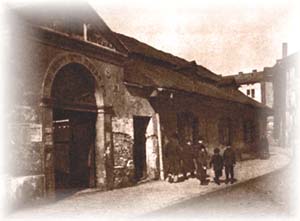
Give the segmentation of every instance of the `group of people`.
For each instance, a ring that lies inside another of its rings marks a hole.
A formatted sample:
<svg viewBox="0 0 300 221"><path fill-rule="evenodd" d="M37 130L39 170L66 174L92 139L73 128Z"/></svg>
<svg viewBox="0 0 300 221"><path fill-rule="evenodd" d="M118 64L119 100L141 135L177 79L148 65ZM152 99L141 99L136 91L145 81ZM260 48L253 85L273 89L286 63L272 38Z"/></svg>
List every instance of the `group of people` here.
<svg viewBox="0 0 300 221"><path fill-rule="evenodd" d="M206 185L209 183L207 171L208 168L212 168L214 171L214 180L216 184L220 185L220 178L223 173L223 168L225 168L225 174L226 178L225 183L235 183L234 172L234 167L236 162L235 153L233 149L229 146L227 146L222 156L220 153L220 148L214 148L214 154L210 157L204 144L202 140L198 140L196 143L192 143L192 141L187 141L185 145L180 145L177 135L173 135L169 143L165 147L165 155L167 162L168 162L166 166L167 180L170 182L179 182L189 178L195 178L199 179L201 185Z"/></svg>

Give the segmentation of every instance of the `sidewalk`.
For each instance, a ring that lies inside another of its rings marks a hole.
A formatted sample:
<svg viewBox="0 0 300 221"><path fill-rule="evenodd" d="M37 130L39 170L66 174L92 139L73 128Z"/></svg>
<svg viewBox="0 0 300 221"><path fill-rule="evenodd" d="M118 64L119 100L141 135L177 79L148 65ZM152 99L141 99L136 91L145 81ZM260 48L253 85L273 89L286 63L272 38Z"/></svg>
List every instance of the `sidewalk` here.
<svg viewBox="0 0 300 221"><path fill-rule="evenodd" d="M207 186L200 186L198 179L190 179L180 183L175 183L171 184L165 181L155 181L142 184L132 187L103 192L98 192L94 190L87 190L76 194L63 200L50 204L34 208L18 211L8 216L7 219L38 220L36 219L49 220L89 220L93 219L102 220L107 220L130 219L177 203L187 199L205 194L232 186L231 183L227 185L223 183L219 186L212 182ZM240 162L235 166L235 172L238 182L233 185L261 176L283 167L289 163L290 156L284 150L277 147L270 148L271 157L267 160L262 160L258 159ZM209 170L210 180L213 175L211 170Z"/></svg>

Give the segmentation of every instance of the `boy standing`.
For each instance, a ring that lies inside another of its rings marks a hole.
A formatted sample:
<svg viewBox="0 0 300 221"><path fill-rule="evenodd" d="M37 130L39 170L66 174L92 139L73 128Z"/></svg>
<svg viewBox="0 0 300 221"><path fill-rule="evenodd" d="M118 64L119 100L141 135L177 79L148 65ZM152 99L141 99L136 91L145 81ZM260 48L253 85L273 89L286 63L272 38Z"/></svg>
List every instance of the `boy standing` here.
<svg viewBox="0 0 300 221"><path fill-rule="evenodd" d="M220 182L219 177L222 176L223 163L223 159L221 155L220 154L220 150L219 148L215 148L214 151L214 153L211 159L210 163L210 167L213 166L213 168L215 175L214 179L215 183L218 183L216 184L220 185Z"/></svg>
<svg viewBox="0 0 300 221"><path fill-rule="evenodd" d="M226 179L225 183L227 184L229 181L229 177L230 175L230 180L231 184L233 184L235 180L234 177L234 167L236 163L235 153L231 146L229 145L228 145L225 150L223 154L223 157L225 169Z"/></svg>

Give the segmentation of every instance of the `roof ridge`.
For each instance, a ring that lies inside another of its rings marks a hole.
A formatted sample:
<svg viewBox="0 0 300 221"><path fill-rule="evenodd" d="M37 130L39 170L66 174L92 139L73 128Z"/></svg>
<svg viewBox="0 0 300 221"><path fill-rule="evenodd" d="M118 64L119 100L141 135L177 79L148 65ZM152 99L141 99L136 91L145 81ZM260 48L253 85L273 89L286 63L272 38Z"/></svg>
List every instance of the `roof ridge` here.
<svg viewBox="0 0 300 221"><path fill-rule="evenodd" d="M201 74L197 74L197 76L207 78L216 81L218 81L220 77L219 75L213 72L207 68L201 65L197 64L195 60L188 61L185 59L180 57L156 48L135 38L121 33L115 32L114 32L121 42L123 42L129 51L129 52L144 56L144 57L157 60L169 64L172 69L177 71L179 72L183 72L184 70L180 71L179 69L182 69L190 67L194 67L199 71L203 71L202 76Z"/></svg>

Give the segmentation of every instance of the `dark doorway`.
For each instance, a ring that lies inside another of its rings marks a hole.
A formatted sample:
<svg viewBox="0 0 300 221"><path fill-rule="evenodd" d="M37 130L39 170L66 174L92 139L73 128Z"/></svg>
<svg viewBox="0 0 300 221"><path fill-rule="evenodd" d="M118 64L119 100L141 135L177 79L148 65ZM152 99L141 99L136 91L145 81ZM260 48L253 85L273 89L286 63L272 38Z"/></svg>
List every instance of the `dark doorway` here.
<svg viewBox="0 0 300 221"><path fill-rule="evenodd" d="M146 117L134 116L133 120L134 126L134 138L133 153L133 157L135 169L135 179L137 182L141 180L146 178L146 168L147 170L146 161L146 131L150 118L151 117Z"/></svg>
<svg viewBox="0 0 300 221"><path fill-rule="evenodd" d="M51 95L53 99L53 105L54 151L55 185L57 193L64 195L78 190L82 188L95 187L95 135L96 111L95 88L95 80L88 70L82 65L75 63L71 63L61 68L56 75L52 87Z"/></svg>
<svg viewBox="0 0 300 221"><path fill-rule="evenodd" d="M94 113L64 110L60 109L55 109L53 119L54 131L55 175L56 190L67 189L77 189L90 187L94 187L95 183L95 162L94 155L95 147L94 149L95 137L95 126L96 114Z"/></svg>

